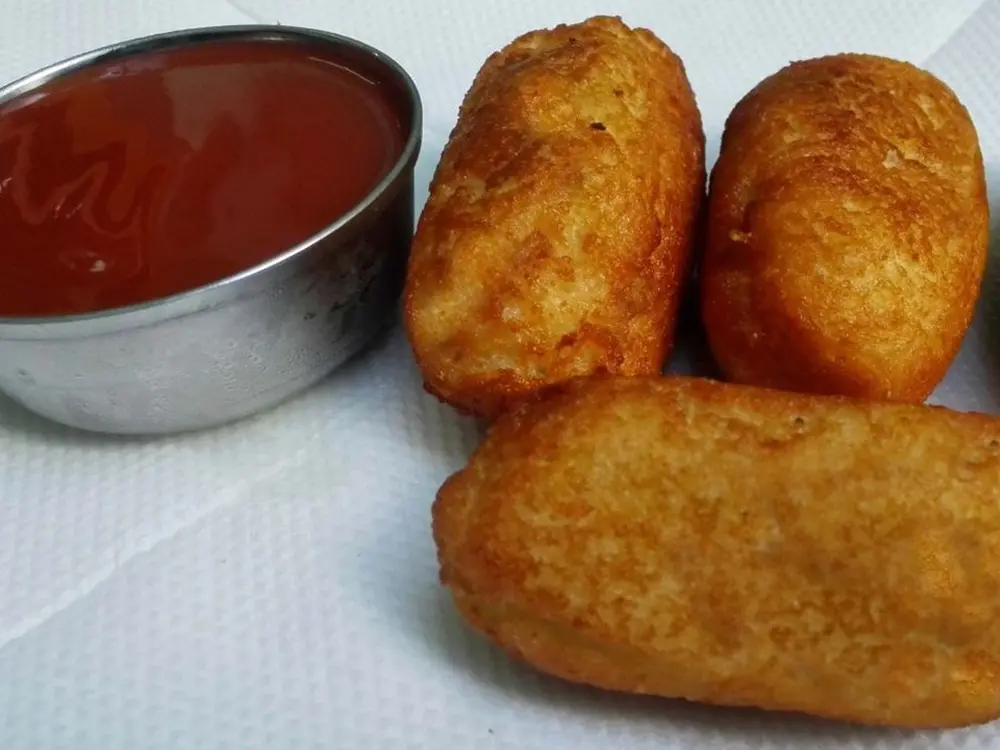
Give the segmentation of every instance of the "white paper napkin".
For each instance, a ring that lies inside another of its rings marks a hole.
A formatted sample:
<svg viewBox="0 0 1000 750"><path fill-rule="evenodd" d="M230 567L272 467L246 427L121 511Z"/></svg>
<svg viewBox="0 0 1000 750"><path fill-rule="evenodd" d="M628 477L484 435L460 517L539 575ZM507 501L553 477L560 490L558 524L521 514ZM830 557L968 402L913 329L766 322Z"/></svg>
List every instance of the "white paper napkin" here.
<svg viewBox="0 0 1000 750"><path fill-rule="evenodd" d="M397 329L353 364L301 398L254 420L199 435L148 442L69 434L0 399L0 749L355 748L611 748L985 748L1000 744L1000 725L955 732L906 734L607 694L569 686L515 665L464 628L437 585L428 507L441 480L464 460L478 438L476 427L422 393L406 345ZM723 120L736 100L761 78L792 59L845 50L877 52L926 64L960 92L979 126L995 201L1000 191L1000 110L993 102L993 77L1000 66L1000 0L785 1L695 0L668 3L578 0L495 0L491 2L347 0L142 0L21 0L0 5L0 78L9 79L94 45L170 28L257 20L316 26L362 38L382 48L412 71L426 107L426 146L418 168L420 200L466 87L485 56L523 30L610 12L655 29L684 59L701 105L713 160ZM976 325L935 401L1000 413L1000 312L995 308L998 275L992 269Z"/></svg>

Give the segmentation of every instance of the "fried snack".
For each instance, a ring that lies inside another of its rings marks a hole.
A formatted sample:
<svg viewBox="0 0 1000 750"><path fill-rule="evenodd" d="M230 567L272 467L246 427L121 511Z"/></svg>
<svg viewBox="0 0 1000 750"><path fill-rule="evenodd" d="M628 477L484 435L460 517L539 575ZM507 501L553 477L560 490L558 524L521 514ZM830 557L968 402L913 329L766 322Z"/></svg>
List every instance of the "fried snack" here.
<svg viewBox="0 0 1000 750"><path fill-rule="evenodd" d="M404 323L427 390L465 412L491 419L527 394L572 377L602 371L627 374L658 373L672 346L676 311L689 264L696 221L705 193L704 140L700 116L680 60L649 31L627 27L618 18L598 17L582 23L527 33L488 59L472 83L438 167L413 242L404 295Z"/></svg>
<svg viewBox="0 0 1000 750"><path fill-rule="evenodd" d="M968 328L980 289L987 253L988 209L983 162L973 122L953 92L931 74L905 63L867 55L837 55L792 64L763 81L738 104L726 123L720 157L712 173L708 217L708 240L701 270L703 318L712 350L728 380L791 390L921 403L945 375Z"/></svg>
<svg viewBox="0 0 1000 750"><path fill-rule="evenodd" d="M800 712L853 722L906 727L949 727L982 722L1000 715L1000 421L936 407L853 401L848 398L795 394L694 378L591 378L500 417L466 468L447 479L433 506L433 529L443 578L465 620L511 654L552 675L602 688L727 705Z"/></svg>

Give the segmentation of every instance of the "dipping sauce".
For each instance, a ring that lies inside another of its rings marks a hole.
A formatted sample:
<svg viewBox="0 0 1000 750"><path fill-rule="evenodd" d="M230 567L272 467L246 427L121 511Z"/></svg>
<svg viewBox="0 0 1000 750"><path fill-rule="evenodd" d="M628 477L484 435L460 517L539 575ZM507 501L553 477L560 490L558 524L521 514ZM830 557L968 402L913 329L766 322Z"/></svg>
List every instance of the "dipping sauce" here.
<svg viewBox="0 0 1000 750"><path fill-rule="evenodd" d="M391 169L402 152L407 135L398 109L385 89L322 48L304 42L218 41L136 55L82 69L0 105L0 316L44 316L91 312L148 301L205 285L250 268L320 231L359 203Z"/></svg>

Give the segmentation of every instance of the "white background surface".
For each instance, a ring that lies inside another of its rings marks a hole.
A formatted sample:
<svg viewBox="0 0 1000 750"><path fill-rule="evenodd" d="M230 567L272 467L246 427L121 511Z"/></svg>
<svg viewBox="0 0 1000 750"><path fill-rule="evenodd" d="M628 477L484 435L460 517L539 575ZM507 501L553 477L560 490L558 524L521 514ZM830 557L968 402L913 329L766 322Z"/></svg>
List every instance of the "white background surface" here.
<svg viewBox="0 0 1000 750"><path fill-rule="evenodd" d="M398 329L358 362L301 398L256 419L201 435L158 441L114 440L63 432L0 399L0 749L349 748L560 748L974 748L1000 746L1000 725L946 733L904 734L605 694L565 685L515 666L465 630L437 585L428 509L438 485L476 443L477 428L424 395ZM262 0L6 0L0 6L0 79L7 80L92 46L169 28L254 21L309 25L360 37L400 60L416 78L426 109L426 143L417 174L420 200L463 93L486 55L529 28L610 12L653 29L684 58L702 110L713 161L724 117L744 91L791 59L847 50L886 54L924 64L953 86L969 107L980 131L995 206L1000 189L1000 110L995 82L1000 66L1000 0L783 1L691 0L670 3L575 0L414 1ZM998 274L993 262L976 325L934 401L1000 413L1000 315L994 313Z"/></svg>

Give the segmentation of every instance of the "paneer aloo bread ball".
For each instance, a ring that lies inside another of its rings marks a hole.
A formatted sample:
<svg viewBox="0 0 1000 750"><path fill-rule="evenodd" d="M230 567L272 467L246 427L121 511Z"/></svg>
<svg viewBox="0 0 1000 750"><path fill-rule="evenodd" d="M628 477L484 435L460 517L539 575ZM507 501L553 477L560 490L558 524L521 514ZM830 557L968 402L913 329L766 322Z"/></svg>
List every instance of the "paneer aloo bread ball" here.
<svg viewBox="0 0 1000 750"><path fill-rule="evenodd" d="M432 509L442 579L468 623L515 657L561 678L608 689L721 704L800 712L855 722L906 727L947 727L982 722L1000 715L1000 420L933 407L784 392L696 379L607 377L585 379L500 417L466 467L445 482Z"/></svg>
<svg viewBox="0 0 1000 750"><path fill-rule="evenodd" d="M659 372L671 348L678 303L689 266L696 223L705 192L704 140L700 116L681 61L650 31L630 28L616 18L596 17L581 23L527 33L487 59L465 98L439 164L413 240L404 296L404 324L427 389L460 410L491 419L529 394L572 377L603 371L628 375Z"/></svg>
<svg viewBox="0 0 1000 750"><path fill-rule="evenodd" d="M701 268L702 312L710 346L722 371L733 381L785 389L909 402L922 402L942 379L967 331L979 293L987 254L988 209L983 162L974 125L954 93L936 77L909 64L869 55L844 54L793 63L762 82L740 101L726 122L720 156L711 178L706 249Z"/></svg>

